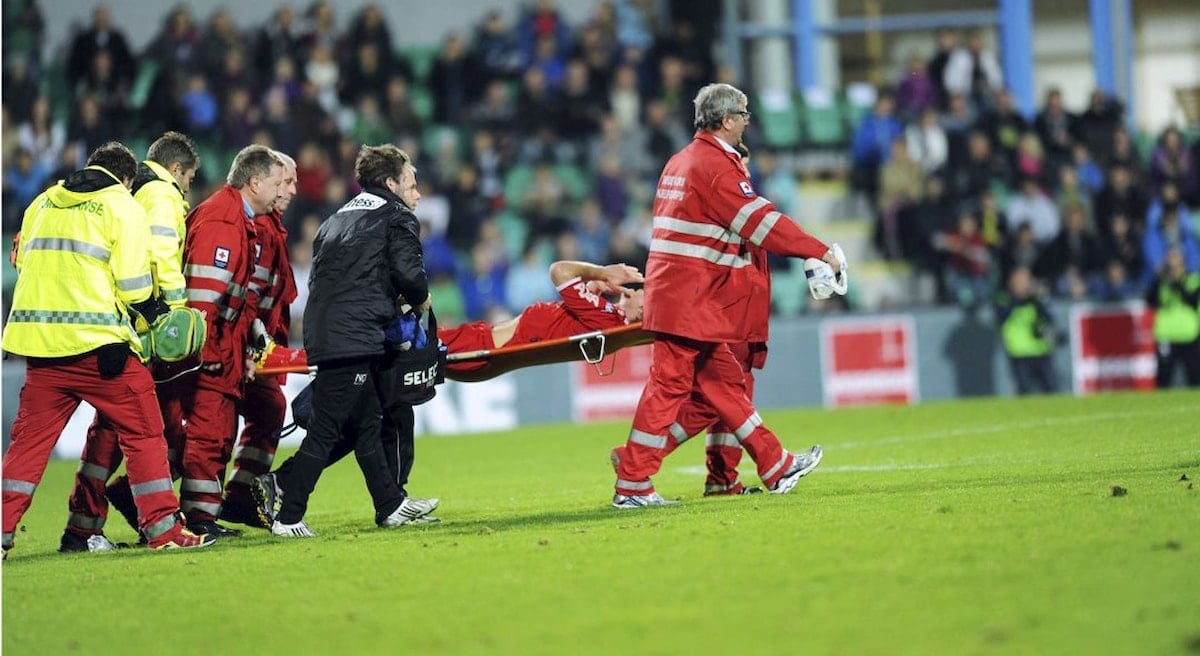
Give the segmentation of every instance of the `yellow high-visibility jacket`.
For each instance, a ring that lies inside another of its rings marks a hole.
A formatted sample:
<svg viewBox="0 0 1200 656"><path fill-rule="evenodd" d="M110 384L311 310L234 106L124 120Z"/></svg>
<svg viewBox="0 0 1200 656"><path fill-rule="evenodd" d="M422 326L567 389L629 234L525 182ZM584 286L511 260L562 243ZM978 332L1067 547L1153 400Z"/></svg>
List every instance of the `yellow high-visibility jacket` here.
<svg viewBox="0 0 1200 656"><path fill-rule="evenodd" d="M142 163L133 184L133 197L144 209L150 226L152 267L157 293L172 307L182 307L186 305L186 285L182 270L182 255L185 233L185 221L189 206L182 191L166 168L154 161L147 160Z"/></svg>
<svg viewBox="0 0 1200 656"><path fill-rule="evenodd" d="M86 353L104 345L125 342L140 356L142 347L130 320L128 306L149 299L153 283L150 262L150 237L145 213L126 188L110 171L94 166L75 172L37 197L24 213L16 263L19 274L11 301L11 310L3 338L4 350L27 357L62 357Z"/></svg>

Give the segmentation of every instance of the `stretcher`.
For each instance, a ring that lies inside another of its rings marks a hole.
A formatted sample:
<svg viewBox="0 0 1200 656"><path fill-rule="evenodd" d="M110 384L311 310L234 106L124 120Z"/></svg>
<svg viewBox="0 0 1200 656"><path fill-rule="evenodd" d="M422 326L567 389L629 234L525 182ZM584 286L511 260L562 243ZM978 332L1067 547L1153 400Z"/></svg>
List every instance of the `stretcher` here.
<svg viewBox="0 0 1200 656"><path fill-rule="evenodd" d="M613 363L611 359L607 370L600 368L606 357L624 348L650 343L654 335L642 329L641 321L627 325L605 330L601 330L545 341L448 354L446 377L461 382L479 382L526 367L564 362L583 361L596 366L601 375L611 374ZM309 373L309 367L305 365L286 365L259 369L256 374L265 375L285 373ZM456 367L455 364L475 364L470 367Z"/></svg>

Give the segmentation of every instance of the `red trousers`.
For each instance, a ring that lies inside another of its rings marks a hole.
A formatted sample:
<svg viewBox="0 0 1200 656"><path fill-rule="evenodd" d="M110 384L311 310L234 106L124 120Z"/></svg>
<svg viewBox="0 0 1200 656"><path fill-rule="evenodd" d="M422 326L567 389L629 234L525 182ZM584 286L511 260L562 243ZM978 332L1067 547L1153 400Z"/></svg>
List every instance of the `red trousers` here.
<svg viewBox="0 0 1200 656"><path fill-rule="evenodd" d="M741 460L743 449L732 428L721 421L715 410L699 393L694 391L685 403L676 422L669 428L670 436L666 450L667 455L688 439L703 430L707 429L705 450L707 474L705 485L705 494L738 494L745 486L740 482L737 468ZM742 370L745 380L747 398L753 399L755 354L766 352L756 350L745 342L728 345Z"/></svg>
<svg viewBox="0 0 1200 656"><path fill-rule="evenodd" d="M178 505L174 494L163 435L163 425L150 372L130 353L123 373L106 380L99 378L96 355L89 355L71 361L32 359L27 363L25 383L20 395L20 405L12 429L12 440L4 459L3 484L3 541L9 545L39 483L55 445L71 416L83 400L91 404L114 428L120 450L125 458L139 517L139 526L151 543L175 529Z"/></svg>
<svg viewBox="0 0 1200 656"><path fill-rule="evenodd" d="M70 497L67 530L83 536L102 533L107 520L109 505L106 496L106 482L119 467L123 457L112 421L98 412L88 432L88 437L83 450L74 488ZM183 434L182 410L174 391L179 382L174 381L157 385L159 410L163 419L168 458L173 480L179 478L179 459L182 452ZM115 480L112 485L128 487L130 483L127 474Z"/></svg>
<svg viewBox="0 0 1200 656"><path fill-rule="evenodd" d="M253 479L269 472L280 440L280 433L286 414L286 399L281 389L279 379L273 375L254 379L245 386L241 409L245 424L237 445L233 471L226 485L226 497L237 496L247 503L253 503L249 486Z"/></svg>
<svg viewBox="0 0 1200 656"><path fill-rule="evenodd" d="M624 453L619 462L615 488L618 495L648 495L655 491L649 477L658 472L672 440L672 425L682 418L690 402L700 409L708 408L746 450L757 465L759 476L767 487L772 487L780 479L791 459L774 434L765 426L747 395L746 377L742 366L726 344L708 343L660 333L655 336L649 380L640 398Z"/></svg>
<svg viewBox="0 0 1200 656"><path fill-rule="evenodd" d="M219 514L222 498L225 469L230 459L237 429L237 401L236 396L202 387L192 387L179 394L178 399L185 420L183 446L180 467L182 478L180 493L180 506L190 523L200 521L215 521Z"/></svg>

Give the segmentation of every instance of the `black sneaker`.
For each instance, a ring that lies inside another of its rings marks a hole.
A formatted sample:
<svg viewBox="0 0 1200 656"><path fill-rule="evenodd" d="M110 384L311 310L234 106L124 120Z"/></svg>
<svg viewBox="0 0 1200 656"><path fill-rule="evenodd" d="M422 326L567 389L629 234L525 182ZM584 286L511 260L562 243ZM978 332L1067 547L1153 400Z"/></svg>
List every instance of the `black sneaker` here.
<svg viewBox="0 0 1200 656"><path fill-rule="evenodd" d="M283 492L278 483L275 472L270 472L255 479L254 483L249 486L256 503L256 511L261 522L267 526L272 526L278 513L281 509Z"/></svg>
<svg viewBox="0 0 1200 656"><path fill-rule="evenodd" d="M111 507L117 510L126 521L135 531L139 530L138 519L138 512L128 479L124 475L106 487L105 494Z"/></svg>
<svg viewBox="0 0 1200 656"><path fill-rule="evenodd" d="M270 529L270 524L264 521L260 514L258 505L253 499L247 500L240 497L251 495L244 493L236 496L227 496L223 501L219 516L220 520L228 522L241 524L256 528Z"/></svg>
<svg viewBox="0 0 1200 656"><path fill-rule="evenodd" d="M228 538L239 537L243 533L239 530L223 526L212 520L193 520L187 522L187 529L197 535L210 535L217 538Z"/></svg>
<svg viewBox="0 0 1200 656"><path fill-rule="evenodd" d="M127 543L113 543L104 534L97 534L85 537L69 531L64 531L60 544L59 553L86 552L98 552L113 551L130 547Z"/></svg>

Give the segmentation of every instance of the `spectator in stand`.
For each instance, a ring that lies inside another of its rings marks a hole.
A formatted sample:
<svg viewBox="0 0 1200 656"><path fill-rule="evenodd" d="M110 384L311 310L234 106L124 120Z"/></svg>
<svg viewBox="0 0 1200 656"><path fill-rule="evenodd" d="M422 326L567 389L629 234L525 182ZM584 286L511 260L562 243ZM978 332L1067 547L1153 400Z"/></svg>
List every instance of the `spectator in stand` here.
<svg viewBox="0 0 1200 656"><path fill-rule="evenodd" d="M476 131L488 131L493 134L511 133L518 111L518 105L511 97L508 86L503 81L495 80L487 85L481 100L471 107L468 111L467 121Z"/></svg>
<svg viewBox="0 0 1200 656"><path fill-rule="evenodd" d="M535 56L527 67L527 72L536 70L542 74L547 90L556 95L564 80L566 73L566 61L558 47L555 37L548 35L537 38Z"/></svg>
<svg viewBox="0 0 1200 656"><path fill-rule="evenodd" d="M909 66L903 77L896 86L895 96L896 110L899 117L905 121L912 121L916 119L927 109L938 109L938 88L929 77L925 60L917 54L909 59Z"/></svg>
<svg viewBox="0 0 1200 656"><path fill-rule="evenodd" d="M226 66L226 59L228 54L233 51L240 51L243 46L243 40L238 32L228 11L224 9L217 9L212 15L201 39L198 56L200 66L204 73L210 76L217 76Z"/></svg>
<svg viewBox="0 0 1200 656"><path fill-rule="evenodd" d="M1118 213L1111 218L1107 232L1101 232L1101 237L1106 259L1109 263L1116 262L1121 265L1124 275L1135 288L1135 295L1141 291L1141 275L1144 267L1143 241L1133 234L1131 228L1132 224L1124 214Z"/></svg>
<svg viewBox="0 0 1200 656"><path fill-rule="evenodd" d="M446 236L448 242L454 249L465 253L477 242L483 222L487 219L490 208L490 201L481 194L477 170L472 164L466 163L459 166L454 177L453 184L448 193L449 215Z"/></svg>
<svg viewBox="0 0 1200 656"><path fill-rule="evenodd" d="M614 72L613 83L609 92L608 101L612 114L621 130L628 132L634 131L640 127L642 108L642 95L637 86L637 76L636 71L632 66L623 65Z"/></svg>
<svg viewBox="0 0 1200 656"><path fill-rule="evenodd" d="M1093 209L1092 196L1088 191L1080 187L1079 180L1074 167L1069 165L1061 168L1059 172L1059 185L1055 200L1060 216L1066 216L1068 209L1078 207L1084 215L1085 227L1088 233L1096 234L1096 227Z"/></svg>
<svg viewBox="0 0 1200 656"><path fill-rule="evenodd" d="M1008 240L1006 245L1001 252L1000 260L1002 279L1007 280L1016 269L1025 269L1031 272L1039 259L1040 251L1034 238L1032 228L1029 224L1025 223L1016 228L1012 238Z"/></svg>
<svg viewBox="0 0 1200 656"><path fill-rule="evenodd" d="M966 46L954 48L945 67L945 90L952 95L959 94L968 99L975 111L982 112L991 106L996 92L1003 88L1003 76L994 51L986 49L982 30L973 30L968 34Z"/></svg>
<svg viewBox="0 0 1200 656"><path fill-rule="evenodd" d="M194 23L188 6L181 4L172 9L164 21L162 29L147 48L143 55L145 59L156 62L161 66L175 69L180 73L186 75L199 69L198 59L201 33Z"/></svg>
<svg viewBox="0 0 1200 656"><path fill-rule="evenodd" d="M1102 302L1118 302L1138 298L1140 287L1135 280L1130 277L1129 271L1120 260L1114 260L1107 261L1103 278L1094 292L1094 298Z"/></svg>
<svg viewBox="0 0 1200 656"><path fill-rule="evenodd" d="M238 144L252 143L254 134L262 124L261 110L252 104L250 93L246 88L239 87L231 90L228 95L225 111L222 116L221 129L223 144L226 148L236 148Z"/></svg>
<svg viewBox="0 0 1200 656"><path fill-rule="evenodd" d="M567 227L565 216L567 199L566 189L549 164L541 163L535 168L533 180L526 189L520 203L520 210L529 227L528 239L531 241L543 236L554 236Z"/></svg>
<svg viewBox="0 0 1200 656"><path fill-rule="evenodd" d="M507 274L507 264L502 254L492 243L482 242L472 248L470 256L470 268L459 273L458 280L464 303L464 307L468 320L485 320L493 323L507 315L507 301L505 297Z"/></svg>
<svg viewBox="0 0 1200 656"><path fill-rule="evenodd" d="M17 129L17 140L20 147L28 151L39 165L47 172L56 169L66 142L66 131L62 123L52 116L49 99L44 95L38 95L32 108L29 120L20 124Z"/></svg>
<svg viewBox="0 0 1200 656"><path fill-rule="evenodd" d="M340 79L339 99L343 105L357 105L364 96L372 96L378 104L382 102L387 79L394 73L389 67L390 54L381 52L378 46L369 42L357 45L353 59L343 69ZM412 75L401 75L407 79Z"/></svg>
<svg viewBox="0 0 1200 656"><path fill-rule="evenodd" d="M339 69L331 54L332 51L322 45L318 45L309 50L308 60L305 66L305 78L317 87L317 97L323 109L331 114L338 109L338 103Z"/></svg>
<svg viewBox="0 0 1200 656"><path fill-rule="evenodd" d="M938 115L935 109L926 109L921 114L917 122L909 125L905 131L908 154L921 168L925 175L940 175L947 162L948 156L948 146L946 133L938 122Z"/></svg>
<svg viewBox="0 0 1200 656"><path fill-rule="evenodd" d="M940 267L941 259L932 247L932 236L953 228L957 213L954 200L946 193L944 181L938 176L925 178L923 197L910 208L901 212L899 216L900 234L900 245L906 258L918 269L933 274L940 279Z"/></svg>
<svg viewBox="0 0 1200 656"><path fill-rule="evenodd" d="M793 170L781 163L775 152L765 148L756 151L751 167L752 179L755 188L761 191L763 196L771 199L779 211L790 216L798 215L800 207L797 191L797 180Z"/></svg>
<svg viewBox="0 0 1200 656"><path fill-rule="evenodd" d="M455 123L461 120L472 98L473 90L478 83L472 62L468 58L466 45L458 32L451 32L444 39L439 53L432 67L429 83L433 94L435 115L440 122Z"/></svg>
<svg viewBox="0 0 1200 656"><path fill-rule="evenodd" d="M548 46L542 45L544 39L548 39L554 56L561 56L568 51L570 44L570 30L558 9L556 0L537 0L534 5L524 10L517 23L516 30L517 42L527 68L540 57L546 56ZM555 82L549 82L551 86L555 86Z"/></svg>
<svg viewBox="0 0 1200 656"><path fill-rule="evenodd" d="M1075 174L1083 190L1093 196L1101 191L1105 185L1104 172L1092 157L1092 155L1086 146L1082 144L1076 144L1073 149L1073 163Z"/></svg>
<svg viewBox="0 0 1200 656"><path fill-rule="evenodd" d="M227 101L230 91L234 89L254 90L252 101L256 95L259 88L258 81L255 77L252 70L247 66L243 51L237 47L224 53L223 64L217 72L209 74L211 87L222 102Z"/></svg>
<svg viewBox="0 0 1200 656"><path fill-rule="evenodd" d="M951 170L956 170L964 166L968 158L969 150L969 135L978 123L977 113L968 102L966 98L958 93L951 97L949 109L945 115L939 118L939 122L946 135L948 154L946 166Z"/></svg>
<svg viewBox="0 0 1200 656"><path fill-rule="evenodd" d="M1160 389L1170 387L1174 379L1176 366L1182 364L1184 370L1186 385L1192 387L1200 386L1200 312L1200 275L1194 267L1188 267L1185 262L1186 255L1178 248L1170 248L1147 293L1146 301L1155 311L1153 332L1157 345L1156 387Z"/></svg>
<svg viewBox="0 0 1200 656"><path fill-rule="evenodd" d="M1083 208L1079 205L1069 205L1064 212L1063 230L1041 251L1034 270L1038 277L1048 281L1055 294L1064 297L1073 297L1072 290L1079 282L1086 289L1094 288L1099 282L1102 270L1105 265L1104 251L1100 242L1088 229Z"/></svg>
<svg viewBox="0 0 1200 656"><path fill-rule="evenodd" d="M262 104L264 115L262 124L269 134L274 148L285 152L295 152L303 133L297 129L295 122L291 119L286 91L281 86L273 86L263 95Z"/></svg>
<svg viewBox="0 0 1200 656"><path fill-rule="evenodd" d="M310 80L305 79L300 82L300 94L291 106L290 113L296 132L327 150L335 148L339 137L338 128L330 113L322 106L319 87Z"/></svg>
<svg viewBox="0 0 1200 656"><path fill-rule="evenodd" d="M124 33L111 25L111 15L108 6L100 4L93 9L92 22L89 28L74 38L67 59L66 73L69 84L74 89L88 73L97 57L102 52L107 53L110 58L112 70L117 78L126 83L131 82L136 67L135 62Z"/></svg>
<svg viewBox="0 0 1200 656"><path fill-rule="evenodd" d="M630 194L626 178L618 159L610 156L604 159L600 165L595 185L595 197L604 218L611 224L618 224L627 214L630 201Z"/></svg>
<svg viewBox="0 0 1200 656"><path fill-rule="evenodd" d="M655 97L662 102L667 113L669 121L683 128L691 128L691 107L689 94L691 90L686 78L686 68L681 58L671 55L665 55L658 60L658 82L654 90Z"/></svg>
<svg viewBox="0 0 1200 656"><path fill-rule="evenodd" d="M420 220L420 239L423 250L423 261L427 276L430 280L441 279L446 277L453 278L457 271L457 261L455 252L444 232L436 230L429 221Z"/></svg>
<svg viewBox="0 0 1200 656"><path fill-rule="evenodd" d="M876 100L873 111L865 116L853 135L851 147L853 169L851 174L854 187L865 192L873 208L878 206L879 170L886 163L891 151L891 144L894 139L903 135L904 128L899 119L894 116L894 100L888 93L881 93Z"/></svg>
<svg viewBox="0 0 1200 656"><path fill-rule="evenodd" d="M519 313L526 307L536 302L555 300L558 296L554 285L546 274L548 264L542 256L544 243L540 241L527 244L519 261L509 269L505 282L506 286L504 296L508 306L508 311L514 315Z"/></svg>
<svg viewBox="0 0 1200 656"><path fill-rule="evenodd" d="M950 28L943 28L938 30L936 34L937 46L937 51L927 64L927 74L935 89L937 106L940 110L948 108L949 94L945 80L945 73L949 62L953 54L958 49L958 33Z"/></svg>
<svg viewBox="0 0 1200 656"><path fill-rule="evenodd" d="M198 137L209 134L216 128L220 116L218 99L209 88L206 76L200 73L195 73L188 78L188 86L181 98L180 102L185 114L188 131Z"/></svg>
<svg viewBox="0 0 1200 656"><path fill-rule="evenodd" d="M265 76L260 79L270 79L270 86L265 93L269 93L275 89L281 90L289 104L295 102L301 95L301 81L297 75L295 60L285 57L275 61L273 69Z"/></svg>
<svg viewBox="0 0 1200 656"><path fill-rule="evenodd" d="M600 120L599 131L593 136L589 148L589 158L590 168L597 171L607 159L615 159L620 163L622 171L636 187L637 182L646 179L650 174L648 163L649 155L646 149L647 131L639 125L627 130L623 129L613 114L604 114Z"/></svg>
<svg viewBox="0 0 1200 656"><path fill-rule="evenodd" d="M1078 117L1078 132L1079 142L1087 146L1088 150L1096 155L1098 159L1104 160L1110 156L1114 134L1120 127L1123 119L1124 109L1120 100L1097 89L1091 93L1088 108Z"/></svg>
<svg viewBox="0 0 1200 656"><path fill-rule="evenodd" d="M391 141L395 133L387 118L380 112L378 96L370 94L363 94L357 101L355 117L350 133L359 143L368 145L377 144L383 144Z"/></svg>
<svg viewBox="0 0 1200 656"><path fill-rule="evenodd" d="M1057 208L1041 188L1037 179L1025 176L1020 183L1020 193L1010 199L1007 210L1011 230L1027 223L1031 226L1035 240L1042 247L1056 237L1061 228L1061 218Z"/></svg>
<svg viewBox="0 0 1200 656"><path fill-rule="evenodd" d="M538 67L531 68L524 74L518 102L518 112L521 118L521 128L527 135L535 132L541 127L553 127L559 114L559 109L557 101L549 86L544 70Z"/></svg>
<svg viewBox="0 0 1200 656"><path fill-rule="evenodd" d="M1194 168L1199 164L1191 160L1192 155L1186 144L1178 127L1173 125L1166 128L1160 136L1149 160L1148 173L1149 193L1153 196L1159 195L1165 184L1173 184L1180 192L1189 191L1184 189L1184 184L1190 184L1194 176Z"/></svg>
<svg viewBox="0 0 1200 656"><path fill-rule="evenodd" d="M973 130L968 137L967 157L963 166L950 168L949 176L954 182L955 193L961 198L976 199L994 184L1010 185L1013 176L1008 166L1007 158L994 152L991 141L982 130Z"/></svg>
<svg viewBox="0 0 1200 656"><path fill-rule="evenodd" d="M19 148L13 160L6 162L3 179L3 232L8 235L20 229L23 213L37 195L45 189L49 180L50 170L28 150L24 148Z"/></svg>
<svg viewBox="0 0 1200 656"><path fill-rule="evenodd" d="M875 228L874 243L878 251L885 259L898 260L907 255L912 255L904 246L912 244L906 240L900 218L922 197L924 175L920 166L909 157L906 138L893 139L891 156L881 170L878 221ZM764 188L764 193L771 197Z"/></svg>
<svg viewBox="0 0 1200 656"><path fill-rule="evenodd" d="M1096 197L1094 203L1094 216L1098 230L1103 234L1110 231L1113 217L1118 214L1122 214L1130 221L1133 234L1139 236L1144 233L1146 213L1148 202L1142 191L1134 185L1128 168L1120 164L1116 164L1109 171L1109 183Z"/></svg>
<svg viewBox="0 0 1200 656"><path fill-rule="evenodd" d="M605 96L593 94L588 66L581 59L571 59L567 65L565 79L559 94L559 113L557 119L557 133L561 138L571 141L581 153L589 140L596 132L601 118L605 112Z"/></svg>
<svg viewBox="0 0 1200 656"><path fill-rule="evenodd" d="M96 54L86 75L75 86L75 95L77 99L84 96L92 96L100 103L102 112L108 120L114 124L123 126L128 120L130 82L114 70L112 54L107 51L101 51Z"/></svg>
<svg viewBox="0 0 1200 656"><path fill-rule="evenodd" d="M1047 162L1042 144L1034 132L1026 132L1020 139L1018 147L1017 164L1014 173L1021 178L1032 178L1042 183L1048 182L1044 179L1051 163Z"/></svg>
<svg viewBox="0 0 1200 656"><path fill-rule="evenodd" d="M339 40L337 34L335 22L335 15L331 3L327 0L316 0L309 7L306 13L308 28L301 40L301 50L310 52L320 47L329 52L336 52Z"/></svg>
<svg viewBox="0 0 1200 656"><path fill-rule="evenodd" d="M1163 186L1161 197L1151 204L1147 212L1143 249L1145 260L1142 280L1147 283L1157 274L1169 249L1181 249L1188 272L1200 270L1200 245L1190 223L1187 219L1190 215L1188 208L1180 202L1177 188L1169 183Z"/></svg>
<svg viewBox="0 0 1200 656"><path fill-rule="evenodd" d="M516 79L521 73L523 61L513 33L504 22L503 14L496 9L488 12L475 31L470 57L474 68L479 72L482 86L497 81Z"/></svg>
<svg viewBox="0 0 1200 656"><path fill-rule="evenodd" d="M1108 159L1101 161L1105 170L1111 171L1113 167L1120 165L1125 167L1130 175L1133 183L1139 186L1144 177L1143 155L1138 151L1129 132L1124 127L1120 127L1114 134L1112 147Z"/></svg>
<svg viewBox="0 0 1200 656"><path fill-rule="evenodd" d="M1015 170L1017 166L1019 142L1022 135L1031 128L1028 122L1016 107L1008 90L1002 89L997 92L995 106L981 117L981 126L987 133L997 151L1008 159L1009 170Z"/></svg>
<svg viewBox="0 0 1200 656"><path fill-rule="evenodd" d="M85 159L87 154L92 152L110 139L114 129L102 112L99 102L92 96L86 95L78 100L78 115L75 121L69 125L67 135L68 140L76 145L79 152L75 153L76 169Z"/></svg>
<svg viewBox="0 0 1200 656"><path fill-rule="evenodd" d="M572 223L572 233L578 246L580 259L593 262L606 261L607 253L612 240L612 234L611 224L603 216L597 203L590 199L585 199L580 205L577 217Z"/></svg>
<svg viewBox="0 0 1200 656"><path fill-rule="evenodd" d="M345 42L359 46L366 44L372 45L377 53L381 65L392 74L399 74L409 81L413 81L413 72L407 61L400 60L393 56L394 48L390 29L378 4L372 3L363 6L352 21L345 34Z"/></svg>
<svg viewBox="0 0 1200 656"><path fill-rule="evenodd" d="M1043 148L1049 170L1057 171L1059 167L1071 161L1071 147L1076 139L1077 125L1077 118L1065 109L1060 89L1053 87L1047 91L1044 108L1036 116L1034 126Z"/></svg>
<svg viewBox="0 0 1200 656"><path fill-rule="evenodd" d="M32 113L32 108L39 94L38 84L31 74L28 56L22 54L5 59L3 77L0 85L3 101L3 105L9 109L11 119L17 123L28 121Z"/></svg>
<svg viewBox="0 0 1200 656"><path fill-rule="evenodd" d="M502 201L504 165L503 157L497 147L495 138L492 132L485 130L476 130L472 137L472 162L478 172L479 184L479 193L489 200L494 207Z"/></svg>
<svg viewBox="0 0 1200 656"><path fill-rule="evenodd" d="M416 113L412 98L408 94L408 81L400 76L393 76L388 81L388 88L384 93L384 106L386 110L386 123L390 129L392 134L403 134L403 136L414 136L421 133L421 118Z"/></svg>
<svg viewBox="0 0 1200 656"><path fill-rule="evenodd" d="M254 64L260 76L265 78L274 68L276 62L282 59L289 59L294 62L303 60L300 39L293 9L286 4L276 9L268 23L258 32L254 50Z"/></svg>
<svg viewBox="0 0 1200 656"><path fill-rule="evenodd" d="M31 71L41 71L41 53L43 49L43 37L45 23L37 0L13 0L3 5L3 36L2 51L4 61L10 61L18 57L29 57L28 62Z"/></svg>
<svg viewBox="0 0 1200 656"><path fill-rule="evenodd" d="M993 192L989 189L981 192L978 198L979 207L978 211L979 227L984 243L995 252L1000 253L1007 243L1008 223L1007 215L1000 209Z"/></svg>
<svg viewBox="0 0 1200 656"><path fill-rule="evenodd" d="M969 210L959 215L956 230L935 234L932 241L934 249L945 252L948 256L944 271L944 284L952 300L965 309L972 310L992 297L992 255L979 232L977 218Z"/></svg>

